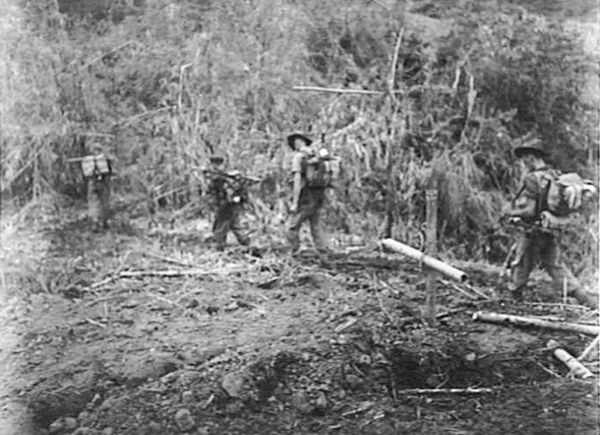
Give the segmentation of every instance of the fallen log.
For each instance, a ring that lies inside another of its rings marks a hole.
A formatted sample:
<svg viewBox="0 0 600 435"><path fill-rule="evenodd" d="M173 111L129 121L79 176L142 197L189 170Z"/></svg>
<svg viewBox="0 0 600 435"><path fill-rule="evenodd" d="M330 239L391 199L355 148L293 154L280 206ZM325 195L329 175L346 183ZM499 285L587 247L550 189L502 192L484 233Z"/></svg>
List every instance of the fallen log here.
<svg viewBox="0 0 600 435"><path fill-rule="evenodd" d="M477 312L473 314L473 320L501 324L508 323L517 326L532 326L561 331L577 332L584 334L597 336L600 332L600 328L598 326L590 325L586 325L564 322L557 322L540 319L514 315L494 313L484 312Z"/></svg>
<svg viewBox="0 0 600 435"><path fill-rule="evenodd" d="M401 390L397 391L397 394L473 394L492 393L494 389L488 388L450 388L448 389L409 389Z"/></svg>
<svg viewBox="0 0 600 435"><path fill-rule="evenodd" d="M447 264L420 251L402 243L392 239L385 239L380 242L383 246L393 251L404 255L423 263L428 267L448 277L461 282L465 282L468 278L466 273Z"/></svg>
<svg viewBox="0 0 600 435"><path fill-rule="evenodd" d="M587 357L591 354L592 351L599 346L600 342L600 335L599 335L589 344L577 359L579 361L585 361ZM596 359L598 359L597 356Z"/></svg>
<svg viewBox="0 0 600 435"><path fill-rule="evenodd" d="M547 344L548 348L554 349L554 356L566 365L570 369L570 373L574 375L583 379L586 379L594 376L591 372L576 359L572 356L565 350L561 348L559 344L554 340L549 340Z"/></svg>

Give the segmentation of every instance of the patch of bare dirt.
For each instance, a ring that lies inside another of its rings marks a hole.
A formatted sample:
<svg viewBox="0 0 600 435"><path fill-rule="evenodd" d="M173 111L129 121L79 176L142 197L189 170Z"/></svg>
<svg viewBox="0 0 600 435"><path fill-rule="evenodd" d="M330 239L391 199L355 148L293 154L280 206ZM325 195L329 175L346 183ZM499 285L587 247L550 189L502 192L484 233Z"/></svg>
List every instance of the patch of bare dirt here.
<svg viewBox="0 0 600 435"><path fill-rule="evenodd" d="M91 233L84 220L3 228L2 240L3 286L0 316L2 322L0 419L6 434L176 434L272 434L525 433L595 433L597 426L597 383L566 379L567 371L545 346L552 337L577 356L592 338L576 334L475 323L470 314L480 309L526 315L551 315L574 321L595 321L597 314L584 308L562 308L549 305L517 305L501 300L495 289L479 286L492 300L471 300L442 281L437 284L440 317L435 328L423 323L424 279L418 264L372 250L317 256L308 251L296 259L266 247L249 250L234 246L220 253L203 243L208 226L205 222L186 221L147 230L145 222L119 223L109 233ZM410 389L475 388L491 389L481 393L421 394Z"/></svg>

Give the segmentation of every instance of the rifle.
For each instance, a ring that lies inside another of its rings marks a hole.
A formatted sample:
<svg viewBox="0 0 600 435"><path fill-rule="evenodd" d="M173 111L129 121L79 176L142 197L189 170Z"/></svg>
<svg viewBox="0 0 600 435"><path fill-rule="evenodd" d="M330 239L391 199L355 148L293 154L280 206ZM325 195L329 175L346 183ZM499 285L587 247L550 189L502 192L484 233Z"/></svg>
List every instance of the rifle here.
<svg viewBox="0 0 600 435"><path fill-rule="evenodd" d="M230 173L218 170L207 168L200 168L204 174L216 177L222 177L234 181L246 183L251 184L257 183L261 181L261 179L237 173Z"/></svg>
<svg viewBox="0 0 600 435"><path fill-rule="evenodd" d="M542 226L542 222L541 218L538 219L532 222L528 222L519 217L503 216L500 220L500 225L507 225L516 228L528 231L535 231L550 234L556 234L560 232L561 229Z"/></svg>

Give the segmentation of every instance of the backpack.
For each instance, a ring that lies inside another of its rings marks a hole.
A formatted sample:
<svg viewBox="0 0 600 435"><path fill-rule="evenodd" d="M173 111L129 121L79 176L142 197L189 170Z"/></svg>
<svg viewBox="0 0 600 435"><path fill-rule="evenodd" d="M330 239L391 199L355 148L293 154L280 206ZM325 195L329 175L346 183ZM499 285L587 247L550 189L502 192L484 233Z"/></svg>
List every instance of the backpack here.
<svg viewBox="0 0 600 435"><path fill-rule="evenodd" d="M108 175L112 173L112 169L111 167L110 160L106 158L103 154L95 155L96 156L91 155L84 157L81 164L83 173L85 177L91 177L101 175Z"/></svg>
<svg viewBox="0 0 600 435"><path fill-rule="evenodd" d="M341 166L340 158L330 156L326 151L319 153L319 156L304 156L302 163L303 168L302 172L305 178L307 186L317 188L324 188L331 187L332 183L339 177Z"/></svg>
<svg viewBox="0 0 600 435"><path fill-rule="evenodd" d="M547 211L558 217L566 217L572 213L580 211L583 206L591 197L596 195L597 189L591 181L583 179L576 173L546 173L541 176L542 197L540 207L540 212Z"/></svg>

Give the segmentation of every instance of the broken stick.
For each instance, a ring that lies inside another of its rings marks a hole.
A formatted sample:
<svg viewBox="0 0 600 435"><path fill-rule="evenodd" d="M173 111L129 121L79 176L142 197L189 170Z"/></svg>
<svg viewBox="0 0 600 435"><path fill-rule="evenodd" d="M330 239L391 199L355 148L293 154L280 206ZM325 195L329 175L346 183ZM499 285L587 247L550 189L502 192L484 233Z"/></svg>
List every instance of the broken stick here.
<svg viewBox="0 0 600 435"><path fill-rule="evenodd" d="M237 268L235 269L211 270L189 269L191 270L150 270L128 271L123 271L119 273L118 277L123 278L134 278L150 276L163 277L195 276L212 275L235 273L244 272L248 270L247 268Z"/></svg>
<svg viewBox="0 0 600 435"><path fill-rule="evenodd" d="M508 323L517 326L532 326L562 331L576 332L584 334L597 336L600 332L600 328L597 326L563 322L556 322L534 318L514 315L484 312L477 312L473 314L473 320L501 324Z"/></svg>
<svg viewBox="0 0 600 435"><path fill-rule="evenodd" d="M582 353L577 359L579 361L585 361L592 351L599 346L600 342L600 335L599 335L588 345Z"/></svg>
<svg viewBox="0 0 600 435"><path fill-rule="evenodd" d="M361 89L339 88L330 88L311 86L305 86L300 85L296 86L292 86L292 90L299 91L306 91L321 92L332 93L345 94L368 95L383 95L386 93L382 91L377 91ZM396 94L402 94L405 92L401 90L393 90L392 92Z"/></svg>
<svg viewBox="0 0 600 435"><path fill-rule="evenodd" d="M559 347L560 345L554 340L549 340L547 344L547 348L553 348L555 357L565 364L570 370L572 374L583 379L586 379L594 376L591 372L576 359L572 356L565 350Z"/></svg>
<svg viewBox="0 0 600 435"><path fill-rule="evenodd" d="M391 250L409 257L421 262L426 266L448 277L461 282L466 282L468 277L466 273L451 266L443 262L407 245L392 239L387 239L381 240L381 244L385 247Z"/></svg>
<svg viewBox="0 0 600 435"><path fill-rule="evenodd" d="M450 388L448 389L410 389L400 390L396 392L399 394L474 394L491 393L494 391L490 388Z"/></svg>

